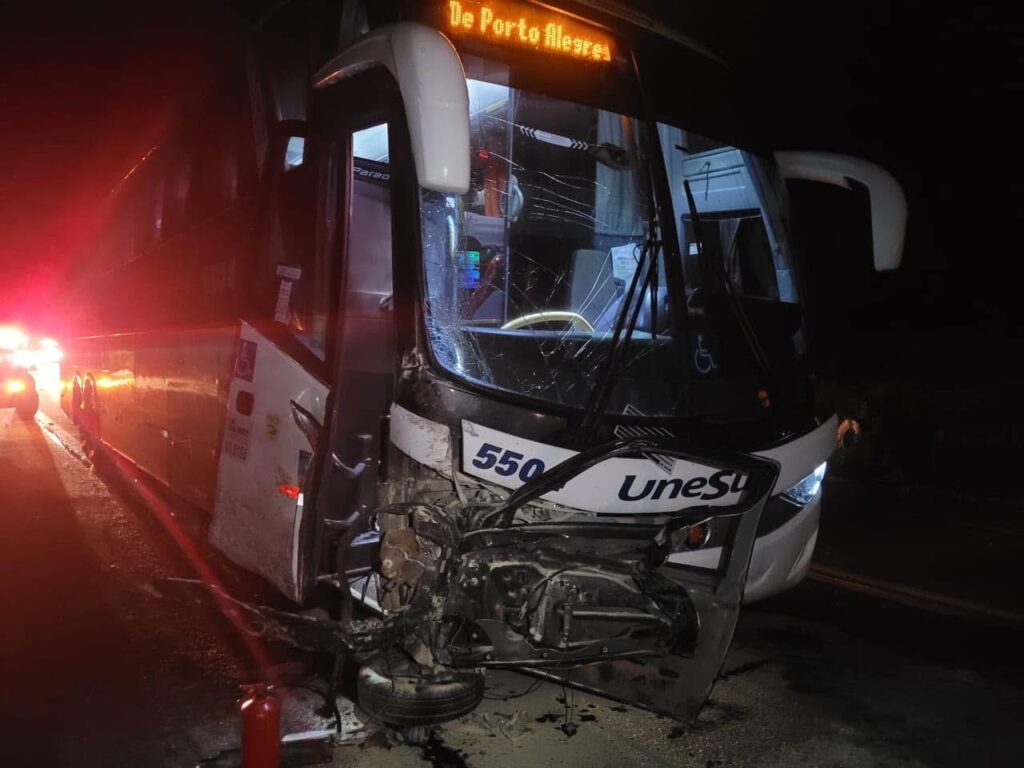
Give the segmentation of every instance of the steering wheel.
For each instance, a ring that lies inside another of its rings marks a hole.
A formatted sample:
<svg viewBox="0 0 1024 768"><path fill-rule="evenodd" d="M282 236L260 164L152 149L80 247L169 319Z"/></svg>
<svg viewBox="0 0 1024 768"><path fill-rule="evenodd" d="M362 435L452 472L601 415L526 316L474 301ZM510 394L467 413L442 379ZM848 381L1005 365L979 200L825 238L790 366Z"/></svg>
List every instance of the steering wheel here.
<svg viewBox="0 0 1024 768"><path fill-rule="evenodd" d="M548 322L570 322L588 332L594 332L595 328L586 318L576 312L564 310L554 310L526 314L505 323L500 329L505 330L513 330L536 324Z"/></svg>

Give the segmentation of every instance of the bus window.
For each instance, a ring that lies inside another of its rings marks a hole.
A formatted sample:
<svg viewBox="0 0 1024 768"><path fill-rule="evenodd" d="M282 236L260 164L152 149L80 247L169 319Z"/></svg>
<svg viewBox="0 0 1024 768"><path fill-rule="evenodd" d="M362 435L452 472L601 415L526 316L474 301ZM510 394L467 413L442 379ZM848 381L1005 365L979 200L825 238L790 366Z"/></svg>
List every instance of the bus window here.
<svg viewBox="0 0 1024 768"><path fill-rule="evenodd" d="M303 164L305 155L305 138L301 136L293 136L289 138L286 148L284 163L284 169L286 172Z"/></svg>
<svg viewBox="0 0 1024 768"><path fill-rule="evenodd" d="M190 175L193 180L189 193L188 205L189 217L193 222L198 222L218 212L229 200L225 190L225 159L228 155L222 142L223 136L217 125L211 126L207 124L193 136L193 151L191 161Z"/></svg>
<svg viewBox="0 0 1024 768"><path fill-rule="evenodd" d="M297 138L301 141L301 154L292 154L299 162L290 166L285 159L285 173L281 174L275 191L270 234L270 255L275 287L268 308L275 322L282 324L322 361L326 359L328 320L331 304L331 266L335 221L337 162L336 152L327 144L317 146L316 162L310 162L310 142L292 136L287 151L297 151Z"/></svg>
<svg viewBox="0 0 1024 768"><path fill-rule="evenodd" d="M158 175L159 168L152 164L148 164L142 170L139 178L135 179L135 194L134 199L135 207L133 219L134 225L134 249L136 253L142 252L159 239L163 216L163 179Z"/></svg>
<svg viewBox="0 0 1024 768"><path fill-rule="evenodd" d="M97 276L106 275L120 268L134 256L132 211L131 206L132 200L130 196L122 193L112 204L106 228L91 258L91 268Z"/></svg>
<svg viewBox="0 0 1024 768"><path fill-rule="evenodd" d="M163 192L163 205L161 227L162 237L167 237L183 228L185 219L185 209L189 186L189 159L185 152L174 146L166 146L161 161Z"/></svg>
<svg viewBox="0 0 1024 768"><path fill-rule="evenodd" d="M688 182L701 223L706 259L720 262L733 294L788 304L799 301L791 257L771 195L766 193L763 165L757 158L737 148L708 139L676 127L660 124L658 128L664 151L670 189L676 214L688 294L700 287L713 287L714 281L699 262L695 231L684 188L684 180Z"/></svg>
<svg viewBox="0 0 1024 768"><path fill-rule="evenodd" d="M311 142L303 137L291 137L287 143L282 177L279 183L271 236L271 247L275 273L275 292L273 298L273 316L321 360L326 360L328 328L338 249L335 236L338 177L338 159L336 145L320 144L316 147L317 162L311 162ZM349 235L348 302L376 301L375 307L390 296L391 274L390 243L390 207L387 124L380 124L352 133L353 173L352 229ZM316 203L309 196L316 190ZM317 222L310 221L315 211Z"/></svg>
<svg viewBox="0 0 1024 768"><path fill-rule="evenodd" d="M354 132L352 136L352 150L354 158L387 164L389 159L388 128L386 122Z"/></svg>
<svg viewBox="0 0 1024 768"><path fill-rule="evenodd" d="M664 259L649 231L649 202L645 186L637 120L626 115L581 105L513 87L503 67L466 56L463 60L468 76L471 149L471 189L460 197L424 192L421 210L428 332L436 362L453 373L483 385L573 407L585 405L592 389L590 382L606 367L619 319L627 312L627 303L638 307L629 358L624 360L609 409L621 413L627 403L641 399L650 404L650 415L672 412L680 397L682 374L670 367L672 303L680 300L666 289ZM636 275L653 285L641 294L631 290Z"/></svg>
<svg viewBox="0 0 1024 768"><path fill-rule="evenodd" d="M199 122L191 138L193 148L191 174L192 183L189 193L190 216L196 221L215 215L244 196L255 185L256 175L255 151L245 99L227 97L213 99L214 107L208 111L206 119Z"/></svg>
<svg viewBox="0 0 1024 768"><path fill-rule="evenodd" d="M374 317L389 305L392 281L390 174L388 139L388 125L384 123L354 132L352 138L353 168L352 198L348 242L348 264L346 272L346 291L349 308Z"/></svg>

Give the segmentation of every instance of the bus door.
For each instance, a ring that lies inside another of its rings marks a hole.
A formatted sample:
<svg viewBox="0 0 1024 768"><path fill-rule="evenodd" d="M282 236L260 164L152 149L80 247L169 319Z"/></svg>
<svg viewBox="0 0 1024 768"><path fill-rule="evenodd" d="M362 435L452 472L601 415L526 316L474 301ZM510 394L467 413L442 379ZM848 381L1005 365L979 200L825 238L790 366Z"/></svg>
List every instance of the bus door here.
<svg viewBox="0 0 1024 768"><path fill-rule="evenodd" d="M376 489L382 419L391 403L396 366L392 269L392 225L389 146L394 128L379 88L370 88L374 75L364 75L333 89L313 129L293 125L293 135L284 137L267 233L275 286L267 300L274 316L242 327L222 445L216 507L210 534L214 544L238 564L263 576L293 601L304 602L319 576L345 570L338 558L366 528Z"/></svg>
<svg viewBox="0 0 1024 768"><path fill-rule="evenodd" d="M346 110L346 125L329 125L335 154L347 161L339 166L339 187L343 192L339 214L343 277L332 392L323 437L330 449L322 457L315 499L317 526L312 546L310 568L326 574L336 574L337 585L347 590L348 579L370 571L377 548L377 536L368 524L376 499L385 422L393 397L397 370L396 309L393 280L393 247L392 174L389 149L396 126L380 112L351 122L354 116Z"/></svg>

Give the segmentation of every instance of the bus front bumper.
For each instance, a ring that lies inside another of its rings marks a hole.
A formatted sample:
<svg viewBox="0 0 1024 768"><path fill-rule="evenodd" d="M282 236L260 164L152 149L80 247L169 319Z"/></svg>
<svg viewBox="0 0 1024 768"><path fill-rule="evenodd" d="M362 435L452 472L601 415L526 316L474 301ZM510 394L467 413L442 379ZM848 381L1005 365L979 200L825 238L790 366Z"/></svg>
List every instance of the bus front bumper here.
<svg viewBox="0 0 1024 768"><path fill-rule="evenodd" d="M809 567L816 543L821 507L821 491L812 500L781 526L757 537L753 549L743 601L749 603L760 600L793 587L803 579ZM702 567L717 567L722 551L719 546L690 552L675 552L669 558L670 562Z"/></svg>

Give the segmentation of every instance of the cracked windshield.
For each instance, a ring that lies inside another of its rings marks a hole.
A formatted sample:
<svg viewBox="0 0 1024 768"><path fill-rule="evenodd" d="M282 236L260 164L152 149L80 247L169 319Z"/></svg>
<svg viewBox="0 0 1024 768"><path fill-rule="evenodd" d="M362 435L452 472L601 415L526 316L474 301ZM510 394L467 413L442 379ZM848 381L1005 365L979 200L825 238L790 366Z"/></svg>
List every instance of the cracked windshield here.
<svg viewBox="0 0 1024 768"><path fill-rule="evenodd" d="M660 355L672 354L668 292L656 274L665 272L647 256L649 217L646 174L638 144L638 123L633 118L524 91L480 79L468 79L473 172L470 192L460 197L424 192L422 211L427 294L427 322L434 356L446 369L476 383L570 407L583 407L608 361L617 324L628 306L637 314L631 341L607 408L621 413L628 401L649 403L660 414L674 411L682 385L657 368ZM642 301L627 301L635 277L634 297L643 292Z"/></svg>
<svg viewBox="0 0 1024 768"><path fill-rule="evenodd" d="M638 414L630 403L644 403L644 416L682 415L688 403L704 414L735 409L737 399L759 408L753 394L771 380L787 391L797 371L801 318L793 266L777 204L773 207L763 164L750 154L661 123L657 129L678 233L685 286L673 289L657 231L651 232L648 167L639 143L640 124L635 118L502 85L501 66L475 62L488 77L467 79L471 115L472 183L467 195L453 196L423 191L422 207L427 323L433 355L447 370L474 383L572 408L592 407L592 394L613 360L616 329L633 327L617 364L605 411ZM685 318L686 345L674 342L676 314ZM699 249L696 222L703 221L703 241ZM691 186L693 211L683 191ZM690 366L680 364L682 354L691 356Z"/></svg>

